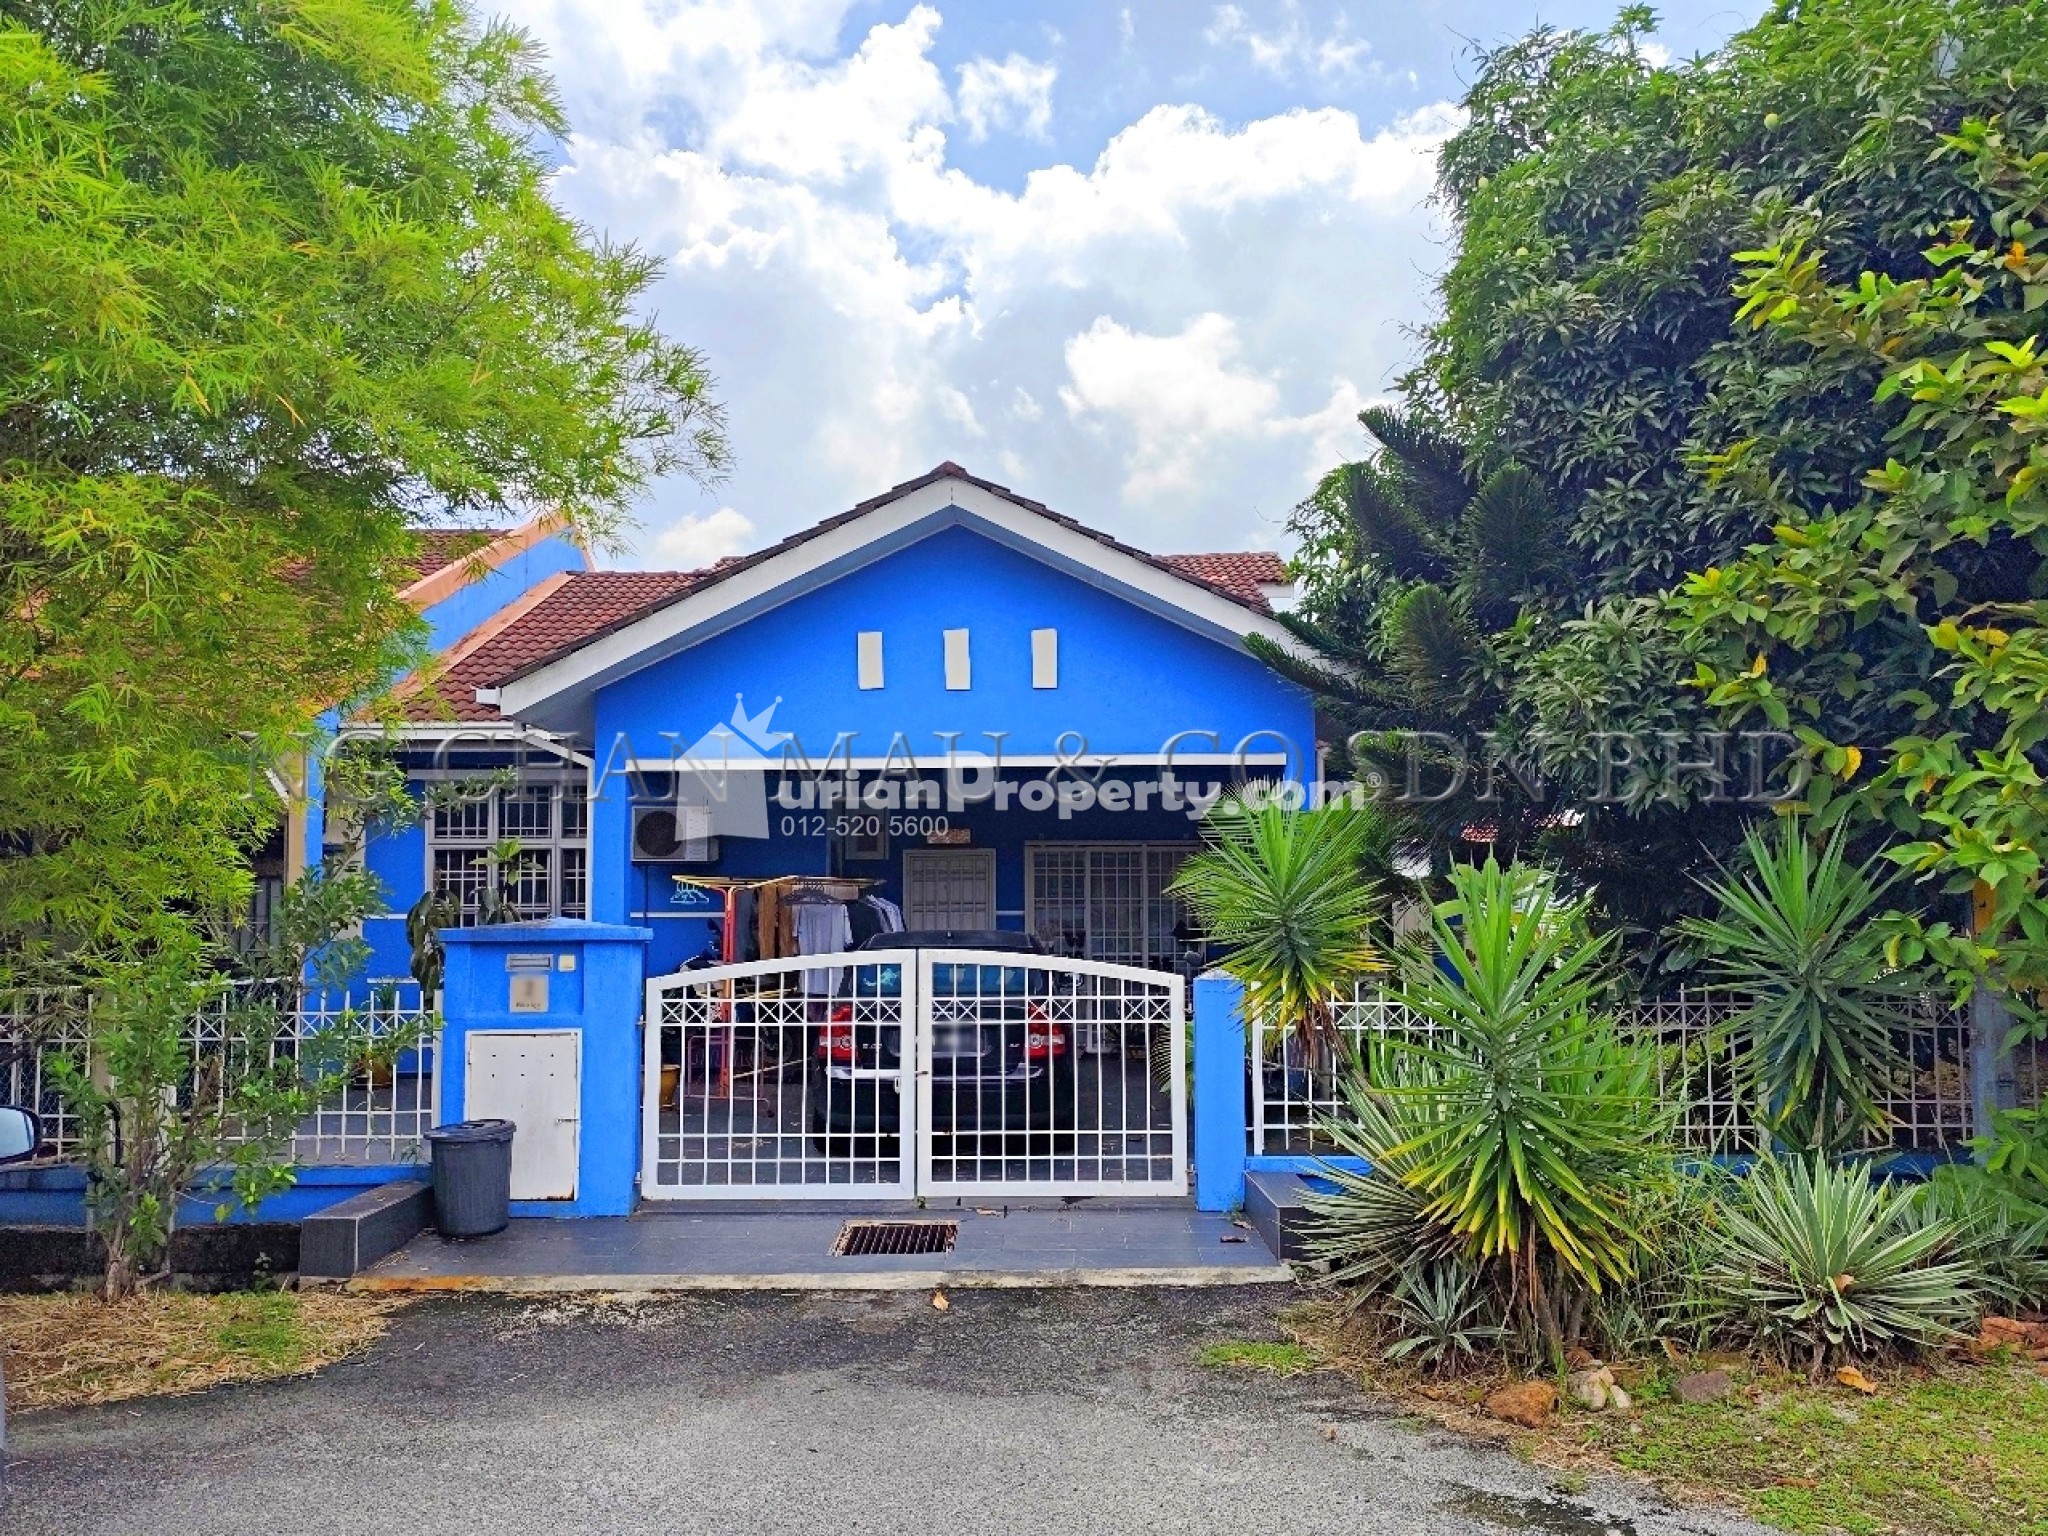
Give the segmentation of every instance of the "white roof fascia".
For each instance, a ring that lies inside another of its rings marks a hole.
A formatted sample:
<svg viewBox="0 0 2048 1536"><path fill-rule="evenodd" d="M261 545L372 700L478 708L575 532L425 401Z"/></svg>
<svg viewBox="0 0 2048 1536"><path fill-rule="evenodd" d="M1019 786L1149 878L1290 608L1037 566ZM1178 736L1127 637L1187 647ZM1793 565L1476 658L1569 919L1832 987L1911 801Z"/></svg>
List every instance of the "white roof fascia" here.
<svg viewBox="0 0 2048 1536"><path fill-rule="evenodd" d="M681 598L499 687L497 704L506 715L527 719L574 716L576 709L567 699L631 674L954 523L976 527L1004 543L1207 637L1242 650L1242 636L1254 632L1309 660L1314 656L1287 627L1226 597L972 484L949 477L912 490L771 557Z"/></svg>
<svg viewBox="0 0 2048 1536"><path fill-rule="evenodd" d="M700 766L718 771L788 773L798 776L831 777L848 772L876 772L906 767L938 770L956 766L978 772L997 767L994 757L964 750L958 757L931 755L841 758L809 768L790 764L781 758L712 760ZM1291 760L1287 753L1152 753L1090 753L1087 770L1109 772L1132 767L1283 767ZM1001 758L1000 768L1077 768L1073 760L1048 754L1005 754ZM672 772L692 765L681 751L669 757L634 757L623 765L626 770L641 772Z"/></svg>

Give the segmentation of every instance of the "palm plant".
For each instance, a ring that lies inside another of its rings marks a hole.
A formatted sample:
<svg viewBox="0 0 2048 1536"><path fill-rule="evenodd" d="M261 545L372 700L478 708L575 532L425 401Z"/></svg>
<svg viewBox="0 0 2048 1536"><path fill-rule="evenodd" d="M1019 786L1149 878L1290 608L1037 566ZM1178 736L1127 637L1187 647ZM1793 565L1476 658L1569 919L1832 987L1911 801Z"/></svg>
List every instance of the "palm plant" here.
<svg viewBox="0 0 2048 1536"><path fill-rule="evenodd" d="M1433 944L1402 955L1403 999L1425 1028L1412 1036L1391 1036L1375 1047L1373 1073L1389 1096L1416 1106L1411 1134L1395 1151L1406 1160L1402 1179L1428 1196L1422 1214L1454 1235L1476 1260L1506 1262L1522 1304L1554 1349L1566 1341L1567 1293L1629 1276L1643 1241L1633 1212L1644 1190L1660 1182L1671 1117L1655 1100L1653 1048L1624 1038L1601 1008L1610 986L1606 968L1612 935L1586 936L1583 923L1586 900L1564 901L1550 884L1492 862L1453 870L1454 896L1432 913Z"/></svg>
<svg viewBox="0 0 2048 1536"><path fill-rule="evenodd" d="M1723 1211L1717 1250L1706 1277L1729 1321L1784 1357L1803 1353L1814 1376L1833 1360L1899 1345L1926 1346L1953 1337L1978 1305L1978 1281L1952 1226L1925 1213L1912 1189L1879 1184L1867 1166L1811 1157L1761 1159Z"/></svg>
<svg viewBox="0 0 2048 1536"><path fill-rule="evenodd" d="M1910 1023L1910 1006L1919 989L1910 976L1888 966L1883 933L1873 922L1892 883L1874 859L1859 866L1847 862L1840 829L1817 851L1798 822L1788 820L1773 834L1753 825L1744 836L1745 870L1702 883L1719 905L1717 916L1685 919L1680 930L1703 947L1715 979L1748 999L1726 1028L1736 1042L1738 1082L1768 1131L1791 1148L1832 1152L1846 1150L1889 1124L1876 1099L1896 1059L1892 1032Z"/></svg>
<svg viewBox="0 0 2048 1536"><path fill-rule="evenodd" d="M1369 934L1378 910L1378 882L1368 877L1369 866L1387 856L1387 830L1375 812L1340 802L1309 810L1288 810L1271 803L1255 806L1233 797L1214 806L1203 823L1208 846L1183 864L1171 890L1186 902L1209 939L1225 948L1224 969L1244 984L1246 1015L1277 1040L1293 1031L1325 1058L1336 1046L1332 1004L1358 977L1383 965Z"/></svg>

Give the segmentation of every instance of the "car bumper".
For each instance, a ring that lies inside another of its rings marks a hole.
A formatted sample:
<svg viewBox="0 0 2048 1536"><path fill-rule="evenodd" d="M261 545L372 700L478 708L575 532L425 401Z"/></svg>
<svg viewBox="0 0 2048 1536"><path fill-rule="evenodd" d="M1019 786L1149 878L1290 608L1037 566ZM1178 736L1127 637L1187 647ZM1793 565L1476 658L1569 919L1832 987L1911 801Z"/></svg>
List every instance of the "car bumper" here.
<svg viewBox="0 0 2048 1536"><path fill-rule="evenodd" d="M1060 1129L1072 1127L1074 1097L1072 1076L1055 1071L1030 1077L950 1080L934 1078L931 1087L931 1121L936 1134L969 1135L1031 1129ZM848 1134L900 1131L903 1116L895 1075L813 1078L808 1090L813 1128Z"/></svg>

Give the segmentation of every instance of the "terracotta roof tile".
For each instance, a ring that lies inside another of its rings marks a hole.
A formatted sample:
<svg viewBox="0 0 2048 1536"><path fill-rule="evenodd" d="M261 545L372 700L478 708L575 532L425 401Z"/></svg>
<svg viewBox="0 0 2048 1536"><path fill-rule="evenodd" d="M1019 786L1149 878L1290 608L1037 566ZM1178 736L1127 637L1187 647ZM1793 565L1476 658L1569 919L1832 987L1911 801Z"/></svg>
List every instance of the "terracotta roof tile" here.
<svg viewBox="0 0 2048 1536"><path fill-rule="evenodd" d="M1286 584L1288 580L1283 559L1278 553L1266 551L1164 554L1157 559L1170 568L1260 609L1270 611L1270 606L1261 587Z"/></svg>
<svg viewBox="0 0 2048 1536"><path fill-rule="evenodd" d="M574 571L535 606L466 654L458 642L455 663L429 686L422 687L404 702L405 717L423 721L492 721L501 718L496 707L476 702L476 689L497 687L521 670L584 643L674 599L705 580L704 572Z"/></svg>
<svg viewBox="0 0 2048 1536"><path fill-rule="evenodd" d="M444 568L457 560L472 556L511 530L501 528L479 529L415 529L412 535L418 545L418 553L409 563L410 574L402 578L402 585L416 582Z"/></svg>

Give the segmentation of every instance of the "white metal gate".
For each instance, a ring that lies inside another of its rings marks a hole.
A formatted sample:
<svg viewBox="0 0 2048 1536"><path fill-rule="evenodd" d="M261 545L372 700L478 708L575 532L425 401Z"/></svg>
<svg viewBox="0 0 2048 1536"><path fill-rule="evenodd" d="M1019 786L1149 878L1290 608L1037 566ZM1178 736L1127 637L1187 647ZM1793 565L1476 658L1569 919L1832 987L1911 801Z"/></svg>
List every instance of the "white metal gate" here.
<svg viewBox="0 0 2048 1536"><path fill-rule="evenodd" d="M1011 951L921 950L743 963L655 978L647 989L641 1193L651 1199L1181 1194L1187 1189L1185 983L1172 973Z"/></svg>

